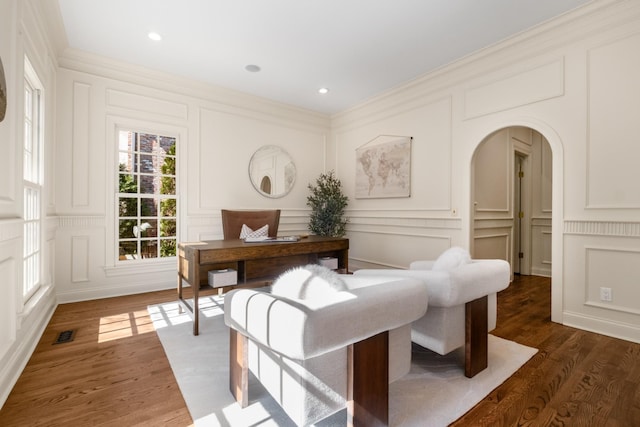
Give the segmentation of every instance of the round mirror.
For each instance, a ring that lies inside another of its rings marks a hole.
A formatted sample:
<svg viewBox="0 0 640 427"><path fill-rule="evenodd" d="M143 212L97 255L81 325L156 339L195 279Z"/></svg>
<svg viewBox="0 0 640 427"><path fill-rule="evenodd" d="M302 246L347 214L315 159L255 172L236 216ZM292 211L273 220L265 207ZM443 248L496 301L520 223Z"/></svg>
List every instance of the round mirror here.
<svg viewBox="0 0 640 427"><path fill-rule="evenodd" d="M253 186L259 193L267 197L276 198L282 197L289 193L293 187L296 176L296 170L294 162L288 153L283 148L276 146L270 145L259 148L252 156L249 165L249 175Z"/></svg>

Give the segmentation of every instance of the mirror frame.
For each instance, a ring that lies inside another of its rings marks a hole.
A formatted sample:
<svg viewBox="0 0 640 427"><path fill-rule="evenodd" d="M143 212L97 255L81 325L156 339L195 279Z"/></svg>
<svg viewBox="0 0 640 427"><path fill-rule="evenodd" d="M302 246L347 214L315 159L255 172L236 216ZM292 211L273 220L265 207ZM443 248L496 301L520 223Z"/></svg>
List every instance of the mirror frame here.
<svg viewBox="0 0 640 427"><path fill-rule="evenodd" d="M279 146L273 145L266 145L257 149L250 158L248 169L249 178L253 186L258 193L269 198L280 198L286 196L292 189L295 183L297 171L293 159L286 150Z"/></svg>

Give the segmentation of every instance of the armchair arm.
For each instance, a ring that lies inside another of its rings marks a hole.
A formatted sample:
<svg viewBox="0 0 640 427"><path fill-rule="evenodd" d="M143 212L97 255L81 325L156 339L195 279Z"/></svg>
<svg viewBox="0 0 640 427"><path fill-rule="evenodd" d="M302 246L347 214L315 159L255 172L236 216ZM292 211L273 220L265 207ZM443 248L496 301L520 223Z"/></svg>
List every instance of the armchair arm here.
<svg viewBox="0 0 640 427"><path fill-rule="evenodd" d="M435 260L419 260L410 263L409 268L411 270L431 270L435 262Z"/></svg>
<svg viewBox="0 0 640 427"><path fill-rule="evenodd" d="M412 269L408 270L374 269L356 270L353 275L409 277L421 280L426 286L429 297L429 305L436 307L453 307L499 291L504 289L509 285L510 277L510 266L505 260L473 260L472 262L448 271L442 270L437 271Z"/></svg>
<svg viewBox="0 0 640 427"><path fill-rule="evenodd" d="M341 298L335 298L332 303L314 307L305 300L294 300L251 289L237 289L225 294L225 323L253 340L293 359L304 360L355 343L384 331L390 330L410 323L424 315L427 308L427 291L420 281L406 278L398 278L394 280L370 278L365 281L370 284L363 287L364 279L345 277L347 285L353 284L348 291L339 292Z"/></svg>

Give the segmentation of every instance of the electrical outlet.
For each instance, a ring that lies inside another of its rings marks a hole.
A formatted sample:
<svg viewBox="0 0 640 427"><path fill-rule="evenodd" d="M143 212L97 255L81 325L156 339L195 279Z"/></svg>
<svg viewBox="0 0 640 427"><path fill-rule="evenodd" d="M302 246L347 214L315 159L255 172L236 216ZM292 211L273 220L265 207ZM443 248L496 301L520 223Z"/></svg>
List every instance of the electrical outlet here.
<svg viewBox="0 0 640 427"><path fill-rule="evenodd" d="M601 287L600 290L600 297L601 301L612 301L612 289L607 287Z"/></svg>

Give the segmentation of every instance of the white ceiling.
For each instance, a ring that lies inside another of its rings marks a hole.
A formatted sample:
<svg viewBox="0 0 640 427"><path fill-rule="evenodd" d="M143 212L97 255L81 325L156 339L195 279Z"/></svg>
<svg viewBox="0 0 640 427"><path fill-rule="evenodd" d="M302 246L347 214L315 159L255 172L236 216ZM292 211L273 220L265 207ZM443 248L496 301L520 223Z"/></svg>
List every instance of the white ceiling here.
<svg viewBox="0 0 640 427"><path fill-rule="evenodd" d="M70 47L127 62L260 96L323 113L340 112L378 94L589 2L592 0L58 0ZM147 39L148 31L158 32L164 38L159 43ZM260 65L261 71L253 74L245 70L247 64ZM331 88L327 96L316 93L319 87Z"/></svg>

